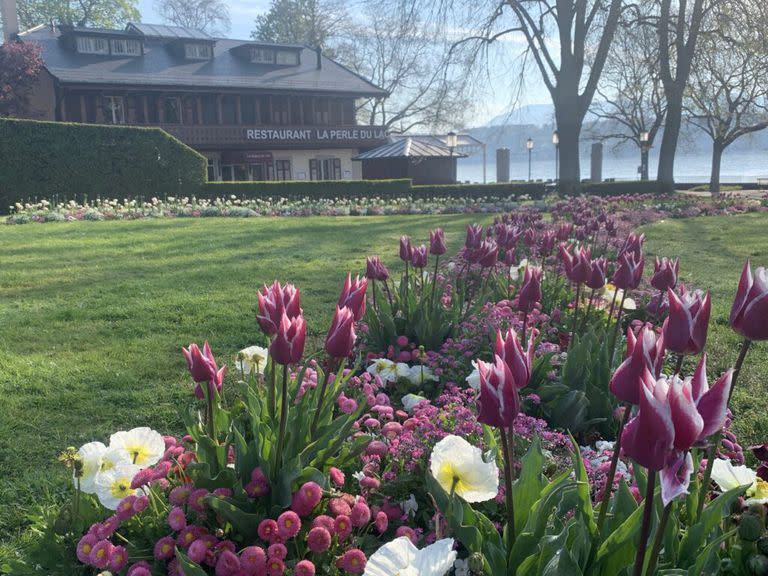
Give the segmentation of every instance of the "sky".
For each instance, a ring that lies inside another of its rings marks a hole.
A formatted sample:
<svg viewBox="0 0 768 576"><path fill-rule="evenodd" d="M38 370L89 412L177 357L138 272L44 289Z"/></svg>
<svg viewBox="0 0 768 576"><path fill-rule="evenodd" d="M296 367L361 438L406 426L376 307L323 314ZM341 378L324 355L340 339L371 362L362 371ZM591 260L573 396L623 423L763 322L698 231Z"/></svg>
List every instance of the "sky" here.
<svg viewBox="0 0 768 576"><path fill-rule="evenodd" d="M514 58L521 48L521 38L508 37L489 58L487 68L484 72L487 87L482 97L478 99L473 116L467 120L467 127L483 125L495 117L508 113L511 107L551 103L549 95L538 77L537 72L532 69L526 78L526 85L520 93L512 93L510 86L510 79L509 57ZM228 0L232 27L227 35L232 38L249 39L251 31L255 28L255 20L258 15L267 11L271 0ZM138 6L143 21L149 23L163 23L155 8L155 0L139 0ZM517 119L512 115L509 120L515 123Z"/></svg>

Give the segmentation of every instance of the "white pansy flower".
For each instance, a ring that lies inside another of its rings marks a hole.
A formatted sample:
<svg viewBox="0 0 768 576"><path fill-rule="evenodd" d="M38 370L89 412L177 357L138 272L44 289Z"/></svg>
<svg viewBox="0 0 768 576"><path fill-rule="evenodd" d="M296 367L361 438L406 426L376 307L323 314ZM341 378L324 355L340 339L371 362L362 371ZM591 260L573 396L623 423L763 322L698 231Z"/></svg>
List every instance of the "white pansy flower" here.
<svg viewBox="0 0 768 576"><path fill-rule="evenodd" d="M124 450L128 453L131 463L141 468L145 468L156 464L162 457L165 451L165 444L162 436L157 432L147 427L140 427L127 431L122 431L114 433L110 438L110 449L120 449Z"/></svg>
<svg viewBox="0 0 768 576"><path fill-rule="evenodd" d="M400 504L401 509L403 510L404 514L411 516L415 516L416 512L417 512L419 507L414 494L410 494L409 498L401 503Z"/></svg>
<svg viewBox="0 0 768 576"><path fill-rule="evenodd" d="M456 553L453 549L454 543L453 539L442 539L429 546L420 550L412 543L408 537L402 536L384 545L371 555L366 564L364 576L444 576L452 567L456 558Z"/></svg>
<svg viewBox="0 0 768 576"><path fill-rule="evenodd" d="M85 493L91 494L95 493L95 481L97 476L101 470L103 455L107 452L107 448L102 442L90 442L80 447L77 453L80 459L82 466L82 474L80 478L80 490ZM77 480L75 484L77 487Z"/></svg>
<svg viewBox="0 0 768 576"><path fill-rule="evenodd" d="M116 510L120 501L130 495L135 494L139 491L131 488L131 483L136 473L140 471L139 467L135 465L127 463L122 463L117 466L99 474L96 479L96 494L101 504L106 508L112 510Z"/></svg>
<svg viewBox="0 0 768 576"><path fill-rule="evenodd" d="M375 376L378 375L383 380L389 382L394 382L397 378L396 364L391 360L384 358L378 358L373 361L371 365L367 369L368 373Z"/></svg>
<svg viewBox="0 0 768 576"><path fill-rule="evenodd" d="M363 471L359 471L352 474L352 477L359 482L359 481L363 480L366 476L364 472Z"/></svg>
<svg viewBox="0 0 768 576"><path fill-rule="evenodd" d="M401 399L401 402L406 412L411 412L420 402L428 400L424 397L416 394L408 394Z"/></svg>
<svg viewBox="0 0 768 576"><path fill-rule="evenodd" d="M453 435L448 435L434 446L430 459L430 472L447 493L453 492L468 502L481 502L494 499L498 493L499 485L499 471L495 461L486 462L480 449L472 445L463 438Z"/></svg>
<svg viewBox="0 0 768 576"><path fill-rule="evenodd" d="M477 390L480 388L480 373L478 367L477 361L472 361L473 371L465 380L472 389Z"/></svg>
<svg viewBox="0 0 768 576"><path fill-rule="evenodd" d="M400 362L395 365L395 379L405 378L409 378L411 374L411 367L406 363Z"/></svg>
<svg viewBox="0 0 768 576"><path fill-rule="evenodd" d="M268 358L268 349L254 345L241 350L238 354L236 364L239 371L247 376L253 371L258 375L264 373Z"/></svg>
<svg viewBox="0 0 768 576"><path fill-rule="evenodd" d="M720 488L724 492L741 486L750 485L745 494L748 498L745 500L744 505L749 506L757 504L768 504L768 483L758 477L755 471L744 465L734 466L731 461L718 458L714 461L712 471L711 478Z"/></svg>
<svg viewBox="0 0 768 576"><path fill-rule="evenodd" d="M438 378L429 367L422 365L415 365L409 368L408 378L413 385L421 385L427 381L438 381Z"/></svg>

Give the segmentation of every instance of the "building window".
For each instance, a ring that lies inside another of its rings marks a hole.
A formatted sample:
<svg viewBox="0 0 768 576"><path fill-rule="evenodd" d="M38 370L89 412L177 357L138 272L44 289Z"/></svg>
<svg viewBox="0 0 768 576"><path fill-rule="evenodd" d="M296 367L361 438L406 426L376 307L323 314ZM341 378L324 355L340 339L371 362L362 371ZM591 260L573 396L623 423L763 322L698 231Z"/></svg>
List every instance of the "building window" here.
<svg viewBox="0 0 768 576"><path fill-rule="evenodd" d="M110 53L108 40L104 38L88 36L78 36L76 41L77 43L77 48L78 52L88 54L103 54L107 55Z"/></svg>
<svg viewBox="0 0 768 576"><path fill-rule="evenodd" d="M210 44L202 43L185 43L184 47L185 51L185 57L188 59L197 59L206 60L212 58L212 50Z"/></svg>
<svg viewBox="0 0 768 576"><path fill-rule="evenodd" d="M104 110L105 122L109 124L125 124L125 107L124 98L120 96L104 96Z"/></svg>
<svg viewBox="0 0 768 576"><path fill-rule="evenodd" d="M278 125L286 125L290 123L290 102L288 98L284 97L272 97L272 123Z"/></svg>
<svg viewBox="0 0 768 576"><path fill-rule="evenodd" d="M316 125L328 125L330 120L329 107L330 101L326 98L317 98L314 103L315 116L314 120Z"/></svg>
<svg viewBox="0 0 768 576"><path fill-rule="evenodd" d="M233 125L237 124L237 97L230 95L221 95L222 120L222 124L229 125Z"/></svg>
<svg viewBox="0 0 768 576"><path fill-rule="evenodd" d="M275 64L275 51L271 49L255 47L251 47L251 60L253 63L266 64Z"/></svg>
<svg viewBox="0 0 768 576"><path fill-rule="evenodd" d="M299 53L295 51L281 50L276 51L276 63L279 65L287 65L294 66L299 64Z"/></svg>
<svg viewBox="0 0 768 576"><path fill-rule="evenodd" d="M138 40L120 39L112 39L110 41L111 51L113 55L136 56L141 56L141 44Z"/></svg>
<svg viewBox="0 0 768 576"><path fill-rule="evenodd" d="M208 181L220 181L221 177L219 169L219 162L218 158L208 158Z"/></svg>
<svg viewBox="0 0 768 576"><path fill-rule="evenodd" d="M341 180L342 176L341 169L341 160L338 158L326 158L322 159L310 159L310 180Z"/></svg>
<svg viewBox="0 0 768 576"><path fill-rule="evenodd" d="M206 125L214 125L218 124L218 105L216 96L212 95L204 95L202 98L202 123Z"/></svg>
<svg viewBox="0 0 768 576"><path fill-rule="evenodd" d="M170 124L182 124L182 111L180 98L176 97L166 97L163 101L163 110L164 114L163 119L163 123Z"/></svg>
<svg viewBox="0 0 768 576"><path fill-rule="evenodd" d="M291 159L282 159L280 160L275 160L275 168L276 180L292 180L291 171Z"/></svg>

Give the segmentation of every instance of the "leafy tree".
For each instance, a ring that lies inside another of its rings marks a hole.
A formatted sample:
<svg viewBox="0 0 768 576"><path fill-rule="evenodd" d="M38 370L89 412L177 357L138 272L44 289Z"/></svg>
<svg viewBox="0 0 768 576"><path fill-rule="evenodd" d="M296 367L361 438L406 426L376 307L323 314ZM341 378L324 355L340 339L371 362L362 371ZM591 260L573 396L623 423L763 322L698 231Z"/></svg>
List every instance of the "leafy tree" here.
<svg viewBox="0 0 768 576"><path fill-rule="evenodd" d="M38 78L43 65L40 46L34 43L12 41L0 45L0 115L4 116L15 115L21 115L25 114L29 94Z"/></svg>
<svg viewBox="0 0 768 576"><path fill-rule="evenodd" d="M269 10L256 18L256 28L251 34L254 39L269 42L303 44L314 47L329 49L331 41L336 38L348 20L348 16L343 4L334 0L272 0Z"/></svg>
<svg viewBox="0 0 768 576"><path fill-rule="evenodd" d="M140 21L140 15L137 8L138 0L18 0L18 12L21 29L27 29L42 24L46 24L52 21L58 24L112 28L121 26L130 21Z"/></svg>
<svg viewBox="0 0 768 576"><path fill-rule="evenodd" d="M163 19L175 25L204 31L214 35L221 35L229 31L231 24L228 5L222 0L158 0L156 8Z"/></svg>

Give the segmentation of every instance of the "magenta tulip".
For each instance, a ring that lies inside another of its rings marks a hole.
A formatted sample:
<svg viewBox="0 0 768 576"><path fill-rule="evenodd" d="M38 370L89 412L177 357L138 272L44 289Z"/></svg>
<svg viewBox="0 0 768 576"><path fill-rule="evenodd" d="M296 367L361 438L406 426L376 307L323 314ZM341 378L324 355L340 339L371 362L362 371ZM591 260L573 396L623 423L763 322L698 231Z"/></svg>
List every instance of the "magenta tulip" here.
<svg viewBox="0 0 768 576"><path fill-rule="evenodd" d="M711 306L710 295L708 291L702 300L699 292L687 292L684 287L680 296L670 289L666 290L669 301L669 313L663 327L666 345L668 349L679 354L699 354L703 349L706 342Z"/></svg>
<svg viewBox="0 0 768 576"><path fill-rule="evenodd" d="M325 352L332 358L338 359L347 358L352 352L356 340L355 323L355 319L353 311L347 307L341 308L337 307L325 341Z"/></svg>
<svg viewBox="0 0 768 576"><path fill-rule="evenodd" d="M630 232L617 255L620 257L625 254L630 253L635 255L636 259L640 259L642 256L642 247L645 237L644 233L639 235Z"/></svg>
<svg viewBox="0 0 768 576"><path fill-rule="evenodd" d="M524 350L516 332L510 329L503 336L500 330L497 330L495 345L495 356L501 358L509 366L516 388L521 389L528 385L531 374L534 351L534 337L529 338L528 343L527 350Z"/></svg>
<svg viewBox="0 0 768 576"><path fill-rule="evenodd" d="M533 247L536 243L536 231L532 228L528 228L523 235L523 239L524 243L527 247Z"/></svg>
<svg viewBox="0 0 768 576"><path fill-rule="evenodd" d="M691 448L698 439L704 427L704 421L697 409L693 394L690 380L682 380L676 376L668 380L658 380L657 387L666 382L669 388L667 396L675 431L674 440L674 446L677 450L685 451Z"/></svg>
<svg viewBox="0 0 768 576"><path fill-rule="evenodd" d="M618 288L622 290L636 289L639 285L642 279L644 264L644 260L643 256L637 257L634 252L629 251L618 258L617 267L613 275L611 282Z"/></svg>
<svg viewBox="0 0 768 576"><path fill-rule="evenodd" d="M768 269L761 267L757 268L753 276L749 260L744 267L730 315L730 325L738 333L747 339L757 341L768 340Z"/></svg>
<svg viewBox="0 0 768 576"><path fill-rule="evenodd" d="M554 230L547 230L542 234L541 239L541 252L546 255L550 255L553 250L556 242L556 238Z"/></svg>
<svg viewBox="0 0 768 576"><path fill-rule="evenodd" d="M589 272L585 283L590 289L597 290L604 286L606 282L606 274L607 262L603 257L596 259L592 259L590 263Z"/></svg>
<svg viewBox="0 0 768 576"><path fill-rule="evenodd" d="M439 256L445 253L447 249L445 243L444 232L442 228L437 228L430 232L430 243L429 252L434 255Z"/></svg>
<svg viewBox="0 0 768 576"><path fill-rule="evenodd" d="M690 452L681 452L677 451L671 453L668 457L665 467L660 471L661 496L663 505L666 506L677 497L688 493L688 489L690 482L690 478L693 471L693 460Z"/></svg>
<svg viewBox="0 0 768 576"><path fill-rule="evenodd" d="M570 237L573 232L574 227L572 223L560 223L557 228L555 233L558 241L566 241Z"/></svg>
<svg viewBox="0 0 768 576"><path fill-rule="evenodd" d="M208 383L216 387L217 391L221 392L223 385L223 380L227 371L227 367L218 368L210 347L206 340L202 350L194 343L190 345L188 349L182 348L183 353L187 362L190 373L194 381L198 383L194 390L195 396L199 399L204 398L204 393L199 383Z"/></svg>
<svg viewBox="0 0 768 576"><path fill-rule="evenodd" d="M480 266L484 268L491 268L495 266L498 258L498 245L493 239L487 238L481 242L480 246L475 251L475 259Z"/></svg>
<svg viewBox="0 0 768 576"><path fill-rule="evenodd" d="M534 309L535 305L540 303L542 296L541 285L543 270L539 267L526 266L523 277L522 285L518 294L518 308L523 312L527 313Z"/></svg>
<svg viewBox="0 0 768 576"><path fill-rule="evenodd" d="M511 267L517 265L516 249L512 248L506 248L504 255L504 261L507 266Z"/></svg>
<svg viewBox="0 0 768 576"><path fill-rule="evenodd" d="M300 306L300 291L292 284L288 283L283 287L276 279L271 286L264 285L257 295L258 305L257 322L264 333L271 337L276 333L278 324L284 311L291 319L303 313Z"/></svg>
<svg viewBox="0 0 768 576"><path fill-rule="evenodd" d="M412 256L412 249L411 242L409 236L403 235L400 239L400 246L399 255L401 260L409 264Z"/></svg>
<svg viewBox="0 0 768 576"><path fill-rule="evenodd" d="M654 273L651 279L651 285L661 291L665 291L668 289L672 289L676 286L679 269L679 258L672 260L665 257L660 260L657 256L654 265Z"/></svg>
<svg viewBox="0 0 768 576"><path fill-rule="evenodd" d="M279 324L277 332L269 348L269 354L273 361L284 366L297 363L302 359L306 336L306 323L302 315L290 319L284 312Z"/></svg>
<svg viewBox="0 0 768 576"><path fill-rule="evenodd" d="M354 314L356 322L364 316L366 308L366 302L365 295L367 287L367 278L358 276L353 281L349 272L337 303L340 308L349 307Z"/></svg>
<svg viewBox="0 0 768 576"><path fill-rule="evenodd" d="M427 266L428 260L428 255L427 248L424 244L417 247L413 247L412 251L411 262L414 268L421 269Z"/></svg>
<svg viewBox="0 0 768 576"><path fill-rule="evenodd" d="M483 227L477 224L472 224L467 226L466 235L465 246L468 251L472 251L480 247L480 245L483 239Z"/></svg>
<svg viewBox="0 0 768 576"><path fill-rule="evenodd" d="M389 272L378 256L372 256L367 258L366 265L366 277L371 280L386 281L389 277Z"/></svg>
<svg viewBox="0 0 768 576"><path fill-rule="evenodd" d="M703 354L692 377L690 378L692 394L697 410L701 416L704 424L703 428L697 439L700 443L723 428L727 417L728 404L733 376L733 369L728 370L720 376L713 386L709 387L706 374L706 354Z"/></svg>
<svg viewBox="0 0 768 576"><path fill-rule="evenodd" d="M675 429L670 407L665 397L658 397L657 393L666 393L666 387L658 390L652 375L646 368L643 375L639 393L639 410L636 416L628 422L623 431L621 445L625 454L641 465L652 471L658 471L663 469L674 449Z"/></svg>
<svg viewBox="0 0 768 576"><path fill-rule="evenodd" d="M642 383L646 369L655 378L660 372L664 356L664 344L663 335L658 337L653 330L644 326L636 339L630 328L627 335L627 357L615 371L609 383L610 390L619 400L635 405L640 403Z"/></svg>
<svg viewBox="0 0 768 576"><path fill-rule="evenodd" d="M515 418L519 412L520 404L519 396L509 366L502 358L496 355L494 363L478 362L478 369L480 377L480 389L478 422L499 428L508 428L512 426Z"/></svg>

